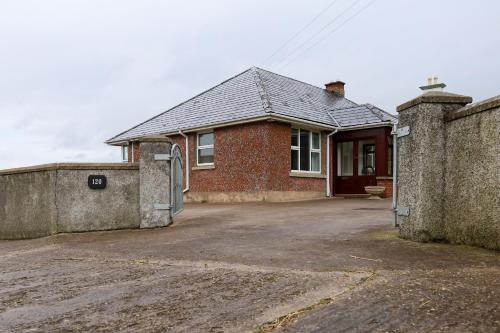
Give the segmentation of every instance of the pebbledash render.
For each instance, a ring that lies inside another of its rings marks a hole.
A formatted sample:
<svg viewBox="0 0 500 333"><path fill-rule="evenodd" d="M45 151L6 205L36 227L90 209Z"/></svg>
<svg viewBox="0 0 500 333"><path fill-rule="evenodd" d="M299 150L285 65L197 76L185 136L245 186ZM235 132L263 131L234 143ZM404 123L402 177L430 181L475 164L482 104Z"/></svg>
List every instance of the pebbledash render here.
<svg viewBox="0 0 500 333"><path fill-rule="evenodd" d="M123 161L137 162L140 157L139 141L142 137L163 136L171 138L182 149L184 166L185 200L200 202L282 201L318 198L329 196L364 195L364 185L378 185L386 187L385 196L392 196L392 138L391 133L396 117L370 104L358 104L345 97L343 82L337 81L326 84L324 89L258 68L253 67L212 88L108 140L108 144L122 146Z"/></svg>

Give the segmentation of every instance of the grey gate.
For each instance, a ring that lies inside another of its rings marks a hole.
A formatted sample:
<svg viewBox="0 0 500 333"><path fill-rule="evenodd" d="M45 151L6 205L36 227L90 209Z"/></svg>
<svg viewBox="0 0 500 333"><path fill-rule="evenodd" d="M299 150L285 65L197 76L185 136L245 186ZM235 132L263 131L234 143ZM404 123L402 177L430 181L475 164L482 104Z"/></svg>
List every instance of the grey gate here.
<svg viewBox="0 0 500 333"><path fill-rule="evenodd" d="M183 170L182 153L179 145L174 144L171 149L171 208L172 216L176 215L182 211L184 207L183 198Z"/></svg>

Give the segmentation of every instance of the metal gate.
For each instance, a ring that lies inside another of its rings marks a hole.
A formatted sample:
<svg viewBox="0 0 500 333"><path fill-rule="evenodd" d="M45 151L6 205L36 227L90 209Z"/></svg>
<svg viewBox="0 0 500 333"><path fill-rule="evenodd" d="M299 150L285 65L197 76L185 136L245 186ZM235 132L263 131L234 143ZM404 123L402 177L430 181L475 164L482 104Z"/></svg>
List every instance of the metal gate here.
<svg viewBox="0 0 500 333"><path fill-rule="evenodd" d="M174 144L171 149L171 208L172 216L176 215L182 211L184 207L183 198L183 174L182 157L182 153L178 144Z"/></svg>

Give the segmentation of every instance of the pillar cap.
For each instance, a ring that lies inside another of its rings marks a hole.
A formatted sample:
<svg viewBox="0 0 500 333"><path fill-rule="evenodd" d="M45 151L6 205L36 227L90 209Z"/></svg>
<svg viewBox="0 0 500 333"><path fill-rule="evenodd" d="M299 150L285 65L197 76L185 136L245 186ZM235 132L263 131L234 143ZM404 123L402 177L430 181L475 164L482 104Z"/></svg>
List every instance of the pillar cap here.
<svg viewBox="0 0 500 333"><path fill-rule="evenodd" d="M447 92L439 91L429 91L407 102L402 104L397 107L397 113L422 103L450 104L461 104L465 105L472 102L472 97Z"/></svg>

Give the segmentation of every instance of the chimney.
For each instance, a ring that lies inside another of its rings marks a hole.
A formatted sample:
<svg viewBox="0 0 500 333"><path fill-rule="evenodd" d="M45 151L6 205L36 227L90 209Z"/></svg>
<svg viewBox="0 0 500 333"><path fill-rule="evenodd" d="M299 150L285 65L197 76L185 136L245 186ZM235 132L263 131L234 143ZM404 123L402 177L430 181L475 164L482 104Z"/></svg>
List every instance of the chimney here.
<svg viewBox="0 0 500 333"><path fill-rule="evenodd" d="M436 76L432 77L429 77L427 80L427 85L419 87L419 88L425 92L432 91L443 91L443 90L446 86L446 84L442 83L438 83L438 77Z"/></svg>
<svg viewBox="0 0 500 333"><path fill-rule="evenodd" d="M343 97L345 96L345 91L344 89L345 83L341 81L333 81L335 82L330 82L325 84L325 89L329 92L331 92Z"/></svg>

